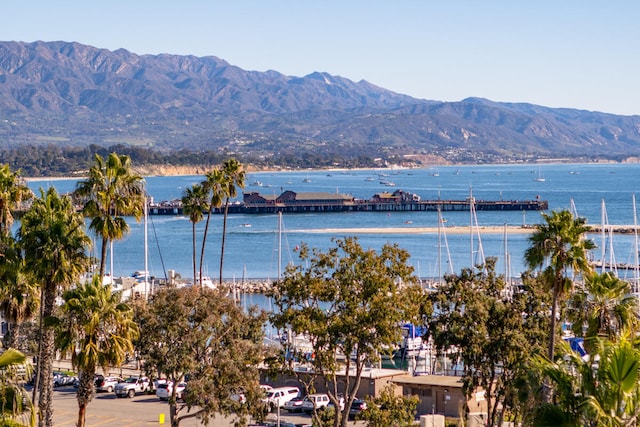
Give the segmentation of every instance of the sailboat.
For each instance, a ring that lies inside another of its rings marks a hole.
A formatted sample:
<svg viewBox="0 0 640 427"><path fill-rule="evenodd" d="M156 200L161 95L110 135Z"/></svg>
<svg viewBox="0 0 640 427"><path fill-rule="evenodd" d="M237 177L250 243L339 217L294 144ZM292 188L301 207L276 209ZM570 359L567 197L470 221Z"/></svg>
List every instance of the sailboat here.
<svg viewBox="0 0 640 427"><path fill-rule="evenodd" d="M547 180L542 176L540 168L538 168L538 172L535 178L534 177L534 181L540 182L544 182Z"/></svg>
<svg viewBox="0 0 640 427"><path fill-rule="evenodd" d="M471 266L481 266L483 270L486 268L485 261L486 263L480 231L478 224L475 206L475 200L471 188L470 191L469 203L470 209L470 244ZM474 230L476 234L478 245L476 252L474 245Z"/></svg>
<svg viewBox="0 0 640 427"><path fill-rule="evenodd" d="M437 210L438 216L438 252L437 256L438 280L438 285L442 284L442 243L444 243L447 256L448 274L454 274L452 261L445 229L443 226L446 220L442 218L441 211L440 209Z"/></svg>

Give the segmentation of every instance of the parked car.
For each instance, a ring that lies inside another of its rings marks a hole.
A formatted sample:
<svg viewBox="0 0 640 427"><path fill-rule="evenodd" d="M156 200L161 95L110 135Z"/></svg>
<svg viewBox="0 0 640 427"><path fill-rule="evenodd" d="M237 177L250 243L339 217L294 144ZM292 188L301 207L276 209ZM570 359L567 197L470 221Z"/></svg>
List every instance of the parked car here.
<svg viewBox="0 0 640 427"><path fill-rule="evenodd" d="M296 397L300 397L300 392L298 387L280 387L278 388L274 388L267 392L266 396L263 400L269 407L272 410L278 407L283 407L285 403L291 400Z"/></svg>
<svg viewBox="0 0 640 427"><path fill-rule="evenodd" d="M354 418L360 413L365 410L367 406L366 402L362 399L355 399L350 407L349 412L349 417Z"/></svg>
<svg viewBox="0 0 640 427"><path fill-rule="evenodd" d="M319 410L325 409L329 404L330 402L329 396L326 394L311 394L306 396L304 401L302 404L302 411L306 413L310 413L314 411L314 409Z"/></svg>
<svg viewBox="0 0 640 427"><path fill-rule="evenodd" d="M76 376L68 375L67 373L59 372L54 372L53 375L53 386L56 387L71 385L73 385L74 381L78 378Z"/></svg>
<svg viewBox="0 0 640 427"><path fill-rule="evenodd" d="M78 389L80 384L80 376L82 374L79 374L79 376L74 380L73 385L74 388ZM94 377L94 384L95 386L95 382L100 378L104 376L100 374L95 374Z"/></svg>
<svg viewBox="0 0 640 427"><path fill-rule="evenodd" d="M266 422L262 424L259 424L259 426L274 427L278 425L281 427L298 427L293 423L288 421L280 420L279 423L271 421Z"/></svg>
<svg viewBox="0 0 640 427"><path fill-rule="evenodd" d="M293 413L302 411L302 405L304 401L304 397L299 396L290 400L283 405L283 409Z"/></svg>
<svg viewBox="0 0 640 427"><path fill-rule="evenodd" d="M122 378L115 376L109 376L105 377L101 375L94 381L96 392L108 392L110 393L114 391L115 387L118 383L122 381Z"/></svg>
<svg viewBox="0 0 640 427"><path fill-rule="evenodd" d="M127 397L131 398L140 393L144 393L150 388L150 384L149 379L145 377L132 376L121 382L115 386L114 390L117 397Z"/></svg>
<svg viewBox="0 0 640 427"><path fill-rule="evenodd" d="M155 378L157 379L153 379L153 380L151 383L152 390L157 390L159 385L162 384L167 383L167 379L163 378Z"/></svg>
<svg viewBox="0 0 640 427"><path fill-rule="evenodd" d="M341 393L339 396L338 394L339 407L339 411L340 411L344 410L345 406L345 400L343 395ZM333 402L331 400L327 406L327 407L331 407L335 406Z"/></svg>
<svg viewBox="0 0 640 427"><path fill-rule="evenodd" d="M260 384L259 386L265 393L265 394L274 389L273 388L273 387L269 385L264 384Z"/></svg>
<svg viewBox="0 0 640 427"><path fill-rule="evenodd" d="M247 400L245 395L243 391L242 391L234 393L230 396L232 400L236 401L242 404L245 404ZM273 387L266 385L260 384L259 386L260 388L263 392L265 397L261 400L266 403L266 396L272 389L273 391Z"/></svg>
<svg viewBox="0 0 640 427"><path fill-rule="evenodd" d="M161 400L168 400L171 395L173 391L173 383L170 381L158 384L156 391L156 396ZM177 385L176 390L176 399L182 399L182 394L186 387L186 383L182 382Z"/></svg>

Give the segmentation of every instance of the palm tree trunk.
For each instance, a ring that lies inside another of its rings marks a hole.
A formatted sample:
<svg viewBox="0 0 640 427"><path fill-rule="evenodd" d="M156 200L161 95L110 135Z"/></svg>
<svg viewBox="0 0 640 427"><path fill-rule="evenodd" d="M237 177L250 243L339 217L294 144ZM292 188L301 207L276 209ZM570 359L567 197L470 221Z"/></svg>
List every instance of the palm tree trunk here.
<svg viewBox="0 0 640 427"><path fill-rule="evenodd" d="M552 301L551 324L550 339L548 353L549 361L553 362L554 358L555 346L556 324L556 316L558 300L559 286L558 279L556 279L553 290Z"/></svg>
<svg viewBox="0 0 640 427"><path fill-rule="evenodd" d="M223 266L224 254L226 234L226 227L227 223L228 209L229 200L230 199L226 198L225 203L223 221L223 229L221 241L220 269L219 270L219 283L222 287L223 279Z"/></svg>
<svg viewBox="0 0 640 427"><path fill-rule="evenodd" d="M80 384L77 393L77 400L79 409L77 427L85 427L86 410L89 403L93 398L95 391L94 384L95 370L96 372L95 366L90 365L81 370L80 379Z"/></svg>
<svg viewBox="0 0 640 427"><path fill-rule="evenodd" d="M199 269L199 274L200 286L202 287L203 279L202 281L203 271L203 264L205 249L206 239L208 232L209 224L211 216L212 210L212 204L211 204L207 213L207 218L205 223L205 227L203 235L200 258Z"/></svg>
<svg viewBox="0 0 640 427"><path fill-rule="evenodd" d="M42 342L43 330L44 308L44 287L41 287L40 298L41 303L40 306L40 312L38 334L39 335L38 344L36 364L36 370L34 378L34 383L32 393L32 403L37 406L39 398L38 392L41 381L40 379L42 370Z"/></svg>
<svg viewBox="0 0 640 427"><path fill-rule="evenodd" d="M195 285L196 275L196 224L194 221L192 224L192 251L193 273L193 277L194 283Z"/></svg>
<svg viewBox="0 0 640 427"><path fill-rule="evenodd" d="M12 348L17 349L18 344L19 340L19 336L21 331L22 321L17 321L11 323L8 346Z"/></svg>
<svg viewBox="0 0 640 427"><path fill-rule="evenodd" d="M40 374L40 395L39 402L40 420L39 427L48 427L53 426L53 406L52 402L53 392L52 367L55 349L54 344L54 327L51 325L47 325L47 319L54 315L54 306L56 294L56 285L49 283L45 285L45 295L43 315L44 316L43 331L41 337L42 350L41 351L41 360L37 363L42 364Z"/></svg>
<svg viewBox="0 0 640 427"><path fill-rule="evenodd" d="M106 265L106 259L108 240L104 238L102 239L101 248L101 253L100 270L100 274L99 276L102 283L102 281L105 273Z"/></svg>

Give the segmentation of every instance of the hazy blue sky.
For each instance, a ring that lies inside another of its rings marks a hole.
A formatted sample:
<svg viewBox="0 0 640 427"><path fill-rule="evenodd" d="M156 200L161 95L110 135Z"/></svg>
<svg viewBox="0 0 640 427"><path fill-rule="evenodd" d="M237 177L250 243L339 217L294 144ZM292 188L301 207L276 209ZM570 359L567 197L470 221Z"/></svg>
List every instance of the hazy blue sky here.
<svg viewBox="0 0 640 427"><path fill-rule="evenodd" d="M507 102L527 102L554 107L567 107L623 114L640 114L640 2L632 0L507 0L503 1L361 0L225 0L1 0L0 41L71 41L111 50L122 48L138 54L168 53L218 57L246 70L275 70L287 75L302 76L315 71L323 71L358 81L362 79L391 90L424 99L455 101L472 96Z"/></svg>

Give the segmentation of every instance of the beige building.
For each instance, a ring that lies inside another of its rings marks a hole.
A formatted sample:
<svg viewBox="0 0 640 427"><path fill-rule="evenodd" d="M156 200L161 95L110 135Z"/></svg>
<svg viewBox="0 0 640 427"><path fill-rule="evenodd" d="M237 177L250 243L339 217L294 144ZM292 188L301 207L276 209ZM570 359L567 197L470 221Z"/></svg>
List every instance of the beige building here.
<svg viewBox="0 0 640 427"><path fill-rule="evenodd" d="M420 399L417 408L418 416L425 414L439 414L451 417L460 417L463 412L465 400L469 408L468 414L471 418L486 417L487 408L483 390L478 390L467 402L462 391L462 382L460 376L427 375L413 376L404 371L392 369L368 369L364 370L356 396L360 398L367 396L378 396L387 385L393 385L397 395L415 395ZM303 391L304 388L295 375L281 375L276 378L268 378L265 370L260 378L263 382L273 386L298 386ZM343 392L345 388L345 371L337 374L338 382L338 391ZM324 383L321 379L315 378L314 385L316 392L327 392ZM315 374L311 371L302 370L297 373L309 379Z"/></svg>

